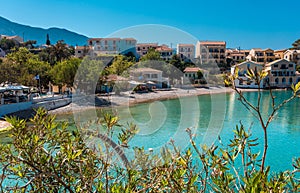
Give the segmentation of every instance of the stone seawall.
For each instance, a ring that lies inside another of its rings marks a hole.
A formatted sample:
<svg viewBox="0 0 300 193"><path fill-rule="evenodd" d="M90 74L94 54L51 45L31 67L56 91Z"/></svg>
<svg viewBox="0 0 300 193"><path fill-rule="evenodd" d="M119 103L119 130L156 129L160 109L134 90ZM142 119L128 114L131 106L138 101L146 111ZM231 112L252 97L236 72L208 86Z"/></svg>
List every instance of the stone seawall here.
<svg viewBox="0 0 300 193"><path fill-rule="evenodd" d="M45 108L47 110L51 110L65 106L71 103L72 101L72 99L70 98L65 98L63 99L54 100L48 101L44 101L36 103L32 105L32 108L36 109L40 107Z"/></svg>

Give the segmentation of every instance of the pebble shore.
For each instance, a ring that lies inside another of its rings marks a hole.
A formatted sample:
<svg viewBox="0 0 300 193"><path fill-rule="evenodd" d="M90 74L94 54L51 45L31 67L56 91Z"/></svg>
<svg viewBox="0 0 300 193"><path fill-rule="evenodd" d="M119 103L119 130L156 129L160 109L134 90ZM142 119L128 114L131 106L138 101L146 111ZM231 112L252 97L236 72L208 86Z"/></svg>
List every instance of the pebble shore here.
<svg viewBox="0 0 300 193"><path fill-rule="evenodd" d="M194 88L186 89L176 88L168 90L157 90L153 92L143 93L122 92L121 95L95 95L95 99L91 98L88 99L75 101L68 105L54 110L49 111L50 114L67 114L71 113L75 111L80 111L97 108L111 107L115 107L130 106L142 103L146 103L154 101L163 100L174 99L183 97L196 96L208 94L228 93L234 91L230 88L224 87L210 87L208 88Z"/></svg>

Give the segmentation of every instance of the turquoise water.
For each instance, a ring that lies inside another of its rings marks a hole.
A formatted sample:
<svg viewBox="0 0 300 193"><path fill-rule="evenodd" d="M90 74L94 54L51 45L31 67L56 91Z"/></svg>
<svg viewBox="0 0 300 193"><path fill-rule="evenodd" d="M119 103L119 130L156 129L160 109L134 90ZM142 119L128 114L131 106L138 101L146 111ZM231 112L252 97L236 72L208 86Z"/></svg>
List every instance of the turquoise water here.
<svg viewBox="0 0 300 193"><path fill-rule="evenodd" d="M125 125L128 122L132 122L138 125L140 132L130 141L130 146L145 147L146 151L150 148L157 152L162 147L168 144L172 138L176 145L183 149L189 146L189 139L185 128L190 127L195 135L195 139L198 145L202 145L205 143L209 145L216 141L219 134L224 144L228 143L229 139L233 138L233 130L241 121L246 128L250 127L254 138L259 138L260 146L254 150L262 152L263 132L258 120L245 108L237 98L237 94L231 93L224 94L204 95L197 97L190 97L172 100L158 101L152 103L142 104L131 107L124 107L114 109L120 118L121 122ZM278 113L268 128L269 146L266 163L270 165L273 171L280 171L288 169L292 169L292 159L296 157L300 157L300 116L299 112L300 108L299 97L283 107ZM271 99L268 91L264 91L262 97L262 102L261 104L265 118L268 112L271 112ZM276 98L276 103L280 102L292 95L291 91L273 91ZM247 92L243 95L252 102L255 102L257 98L257 92ZM84 115L91 118L100 112L86 112ZM86 119L79 116L79 119Z"/></svg>

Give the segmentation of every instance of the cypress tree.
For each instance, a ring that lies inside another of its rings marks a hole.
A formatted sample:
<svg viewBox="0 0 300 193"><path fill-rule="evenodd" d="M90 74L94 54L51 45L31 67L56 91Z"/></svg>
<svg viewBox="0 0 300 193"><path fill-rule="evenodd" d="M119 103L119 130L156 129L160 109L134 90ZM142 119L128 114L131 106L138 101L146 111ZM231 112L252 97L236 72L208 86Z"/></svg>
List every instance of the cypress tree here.
<svg viewBox="0 0 300 193"><path fill-rule="evenodd" d="M51 45L50 39L49 38L49 34L47 34L46 46L47 44L48 46Z"/></svg>

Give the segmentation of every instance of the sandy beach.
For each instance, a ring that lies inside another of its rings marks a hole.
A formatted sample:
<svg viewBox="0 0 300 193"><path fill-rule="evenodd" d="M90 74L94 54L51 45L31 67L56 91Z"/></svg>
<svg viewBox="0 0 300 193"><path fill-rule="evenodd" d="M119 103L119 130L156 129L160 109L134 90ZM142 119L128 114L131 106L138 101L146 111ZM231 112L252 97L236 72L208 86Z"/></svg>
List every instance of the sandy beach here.
<svg viewBox="0 0 300 193"><path fill-rule="evenodd" d="M49 111L50 114L67 114L71 113L75 111L80 111L97 108L114 107L130 106L142 103L146 103L154 101L163 100L174 99L184 97L204 95L211 94L225 93L234 92L231 88L223 87L210 87L208 88L191 88L187 89L175 88L168 90L157 90L153 92L143 93L133 93L129 91L123 92L119 95L113 95L115 94L107 95L95 95L95 97L88 96L88 97L78 99L74 99L72 103L66 106L53 110ZM248 91L254 91L253 90L246 90Z"/></svg>

